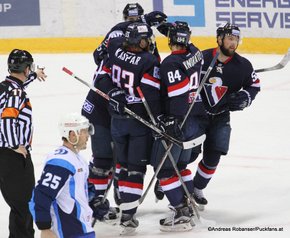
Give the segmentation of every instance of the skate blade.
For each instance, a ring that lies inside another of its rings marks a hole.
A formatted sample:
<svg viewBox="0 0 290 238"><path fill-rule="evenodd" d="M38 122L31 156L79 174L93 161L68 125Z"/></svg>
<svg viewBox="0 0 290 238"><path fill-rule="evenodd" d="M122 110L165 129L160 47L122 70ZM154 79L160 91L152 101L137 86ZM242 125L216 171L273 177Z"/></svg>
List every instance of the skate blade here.
<svg viewBox="0 0 290 238"><path fill-rule="evenodd" d="M182 232L189 231L193 229L193 227L190 221L189 223L185 223L171 226L172 225L166 226L160 226L160 231L165 232Z"/></svg>
<svg viewBox="0 0 290 238"><path fill-rule="evenodd" d="M200 211L204 211L205 209L205 205L199 204L197 204L197 209Z"/></svg>
<svg viewBox="0 0 290 238"><path fill-rule="evenodd" d="M102 222L109 225L114 226L118 225L120 220L121 219L113 219L115 220L109 219L111 220L103 220Z"/></svg>
<svg viewBox="0 0 290 238"><path fill-rule="evenodd" d="M134 235L136 232L136 228L130 227L125 227L121 226L120 236L121 235L125 236L130 235Z"/></svg>

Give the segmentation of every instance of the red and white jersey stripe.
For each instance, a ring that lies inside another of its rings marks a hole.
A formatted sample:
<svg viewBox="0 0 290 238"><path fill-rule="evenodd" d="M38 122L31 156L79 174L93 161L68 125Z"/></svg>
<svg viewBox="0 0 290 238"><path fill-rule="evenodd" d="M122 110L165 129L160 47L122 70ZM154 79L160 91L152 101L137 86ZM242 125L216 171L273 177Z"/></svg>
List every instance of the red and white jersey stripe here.
<svg viewBox="0 0 290 238"><path fill-rule="evenodd" d="M176 96L181 95L189 91L189 79L186 77L184 80L174 85L169 86L168 89L168 95L169 97L173 97Z"/></svg>

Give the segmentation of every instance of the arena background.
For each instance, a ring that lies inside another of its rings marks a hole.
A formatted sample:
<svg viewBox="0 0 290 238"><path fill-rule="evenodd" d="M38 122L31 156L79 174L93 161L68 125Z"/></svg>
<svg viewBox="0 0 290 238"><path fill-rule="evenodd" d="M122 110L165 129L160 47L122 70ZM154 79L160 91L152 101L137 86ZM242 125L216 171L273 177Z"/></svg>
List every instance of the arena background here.
<svg viewBox="0 0 290 238"><path fill-rule="evenodd" d="M111 27L122 20L122 11L125 5L130 2L139 2L147 13L154 10L160 10L168 15L168 21L183 20L189 22L192 30L192 42L201 49L212 47L216 45L215 33L217 25L224 21L229 21L240 26L242 32L243 40L238 50L239 52L254 53L265 53L284 54L290 46L290 0L142 0L138 1L126 0L88 0L84 1L76 0L55 0L51 1L39 0L0 0L0 54L8 53L14 48L23 48L35 53L85 53L92 52L100 42ZM154 29L158 46L161 52L168 51L166 38L161 35Z"/></svg>

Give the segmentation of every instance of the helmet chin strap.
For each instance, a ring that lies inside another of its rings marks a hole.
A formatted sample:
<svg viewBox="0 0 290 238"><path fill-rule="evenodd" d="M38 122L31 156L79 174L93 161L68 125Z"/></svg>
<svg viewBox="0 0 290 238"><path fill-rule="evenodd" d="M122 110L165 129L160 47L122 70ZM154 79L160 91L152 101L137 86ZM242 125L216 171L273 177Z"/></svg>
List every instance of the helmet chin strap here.
<svg viewBox="0 0 290 238"><path fill-rule="evenodd" d="M78 153L79 151L78 147L77 149L77 144L79 141L79 136L80 135L76 134L76 138L77 138L76 142L71 142L69 138L67 138L68 142L73 145L73 147Z"/></svg>

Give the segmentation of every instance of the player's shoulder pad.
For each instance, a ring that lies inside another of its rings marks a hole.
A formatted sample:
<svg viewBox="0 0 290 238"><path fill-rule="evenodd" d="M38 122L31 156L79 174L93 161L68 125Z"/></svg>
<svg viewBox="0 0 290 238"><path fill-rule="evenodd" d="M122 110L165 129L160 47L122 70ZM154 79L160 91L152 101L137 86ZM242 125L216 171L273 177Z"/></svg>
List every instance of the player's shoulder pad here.
<svg viewBox="0 0 290 238"><path fill-rule="evenodd" d="M129 25L133 22L125 21L123 22L121 22L117 24L113 27L112 28L110 31L112 32L113 31L119 30L123 31L124 34L128 26Z"/></svg>
<svg viewBox="0 0 290 238"><path fill-rule="evenodd" d="M122 36L122 37L115 38L111 38L108 43L108 48L110 51L113 47L114 49L119 47L122 46L123 43L125 39L126 38Z"/></svg>
<svg viewBox="0 0 290 238"><path fill-rule="evenodd" d="M73 174L77 173L76 172L75 166L73 164L70 160L72 151L71 153L68 149L67 149L64 147L59 147L59 148L55 150L55 151L48 155L46 162L46 165L51 165L61 167L65 169L70 171Z"/></svg>
<svg viewBox="0 0 290 238"><path fill-rule="evenodd" d="M202 51L203 56L205 57L203 58L208 57L213 57L213 54L214 48L210 48L212 49L207 49Z"/></svg>
<svg viewBox="0 0 290 238"><path fill-rule="evenodd" d="M193 44L191 42L188 46L188 50L192 53L194 53L198 51L200 51L200 49Z"/></svg>
<svg viewBox="0 0 290 238"><path fill-rule="evenodd" d="M162 63L161 61L161 66L176 65L181 65L183 60L178 59L180 58L180 55L171 54L169 55L163 59Z"/></svg>
<svg viewBox="0 0 290 238"><path fill-rule="evenodd" d="M149 68L153 66L155 67L155 66L159 68L160 67L160 63L156 55L151 54L153 53L142 51L144 52L140 52L142 53L137 56L141 56L142 60L141 60L143 65L146 65L146 68Z"/></svg>
<svg viewBox="0 0 290 238"><path fill-rule="evenodd" d="M248 66L252 65L250 61L246 58L237 53L235 53L235 57L238 62L246 66Z"/></svg>

